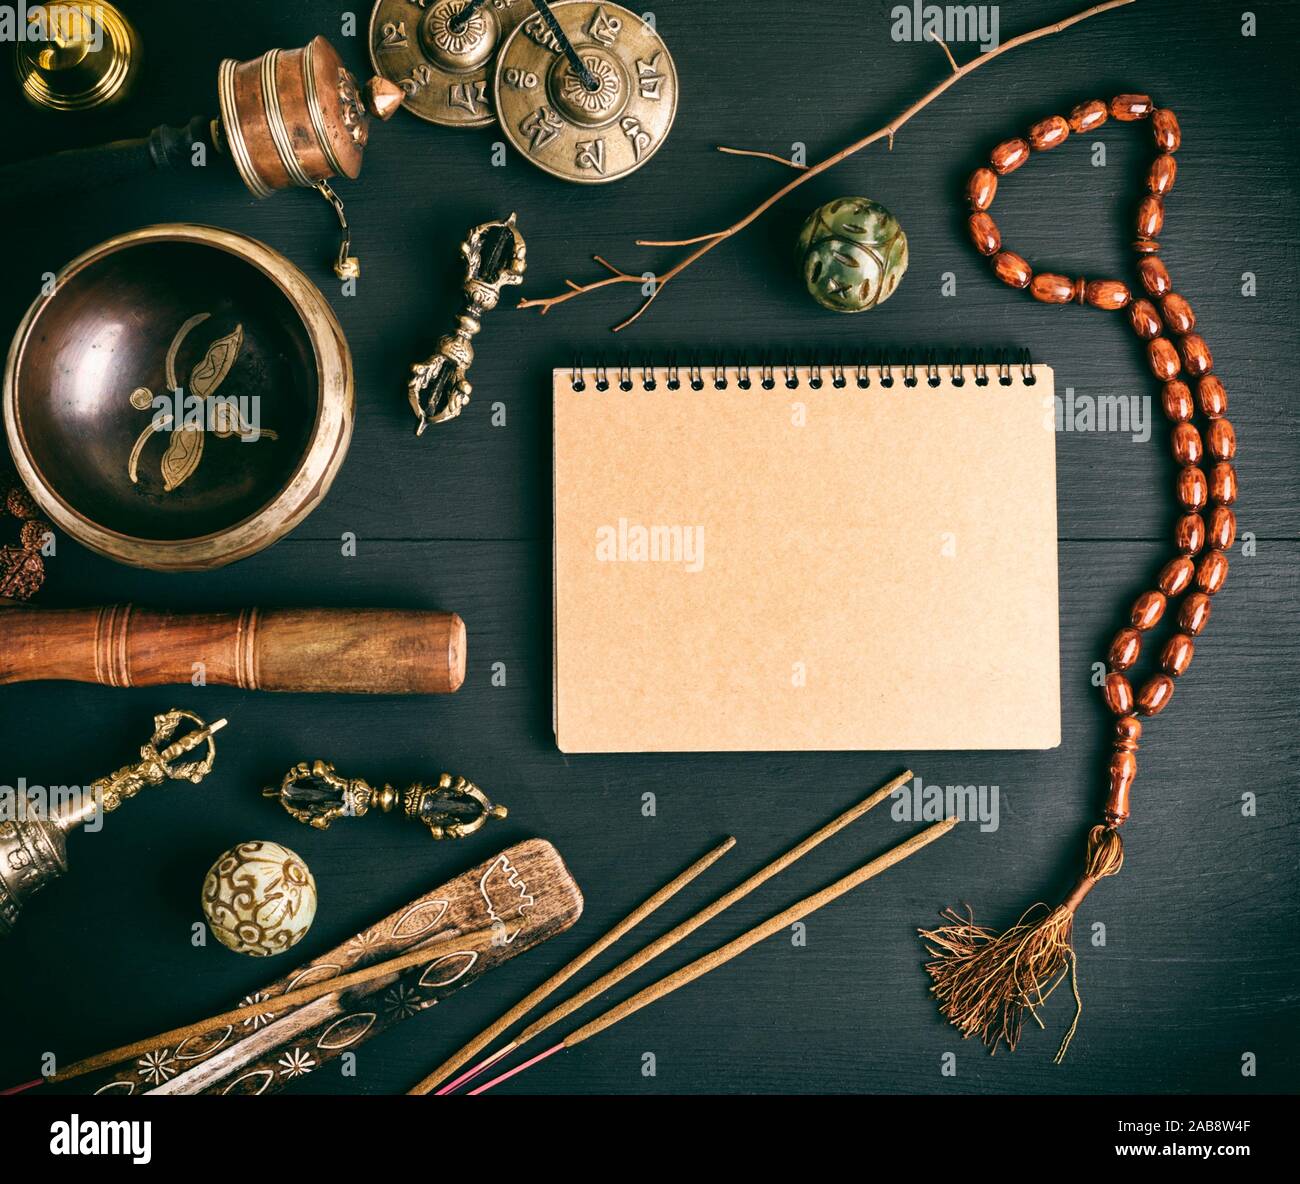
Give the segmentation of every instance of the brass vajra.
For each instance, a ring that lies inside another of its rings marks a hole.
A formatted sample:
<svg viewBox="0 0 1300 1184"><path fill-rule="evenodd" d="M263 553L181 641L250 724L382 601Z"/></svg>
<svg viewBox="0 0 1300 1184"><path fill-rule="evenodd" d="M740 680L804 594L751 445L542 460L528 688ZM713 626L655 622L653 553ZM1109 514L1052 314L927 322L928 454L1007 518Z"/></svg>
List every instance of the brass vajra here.
<svg viewBox="0 0 1300 1184"><path fill-rule="evenodd" d="M333 764L320 760L298 763L286 773L279 786L265 787L263 797L278 799L286 811L297 820L318 829L328 829L334 819L364 815L374 807L386 813L400 805L405 816L426 825L436 840L463 838L481 829L490 819L507 817L507 808L494 804L478 786L462 777L443 773L435 785L415 783L400 792L388 783L377 789L361 778L351 779L338 775Z"/></svg>
<svg viewBox="0 0 1300 1184"><path fill-rule="evenodd" d="M440 339L435 355L413 366L407 396L418 421L416 435L421 435L429 425L455 418L469 401L472 388L466 377L475 355L470 340L479 332L483 313L497 307L502 287L521 284L526 264L526 246L513 213L504 221L489 222L474 227L460 248L467 264L463 288L468 300L457 318L456 332Z"/></svg>

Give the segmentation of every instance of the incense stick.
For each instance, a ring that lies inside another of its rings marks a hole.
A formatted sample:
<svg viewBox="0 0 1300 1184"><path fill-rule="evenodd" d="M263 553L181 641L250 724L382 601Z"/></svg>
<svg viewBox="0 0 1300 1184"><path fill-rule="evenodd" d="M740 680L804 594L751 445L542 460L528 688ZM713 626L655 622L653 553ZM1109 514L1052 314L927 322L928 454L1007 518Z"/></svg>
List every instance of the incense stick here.
<svg viewBox="0 0 1300 1184"><path fill-rule="evenodd" d="M116 1048L76 1062L43 1081L61 1083L147 1052L161 1044L174 1045L226 1026L232 1026L268 1013L291 1010L329 994L339 992L395 974L427 961L436 954L426 943L420 948L381 963L308 985L293 991L222 1013L207 1019ZM5 1092L18 1092L42 1083L38 1080Z"/></svg>
<svg viewBox="0 0 1300 1184"><path fill-rule="evenodd" d="M577 1045L740 955L753 946L814 912L902 861L947 833L958 823L956 817L932 825L863 866L754 927L735 939L651 984L577 1029L551 1048L469 1092L478 1096L557 1052Z"/></svg>
<svg viewBox="0 0 1300 1184"><path fill-rule="evenodd" d="M525 1029L510 1043L438 1091L445 1094L478 1076L491 1065L565 1018L670 948L797 861L820 844L882 802L914 776L907 769L863 800L847 810L704 908L612 969L589 986L546 1013ZM437 1078L445 1071L449 1072L474 1053L466 1046L431 1076Z"/></svg>
<svg viewBox="0 0 1300 1184"><path fill-rule="evenodd" d="M735 846L734 836L727 839L666 884L631 912L594 943L549 978L409 1091L410 1094L427 1094L467 1060L489 1045L509 1027L632 929L652 914ZM483 1064L493 1063L502 1056L502 1051ZM461 1082L459 1078L447 1088L453 1089Z"/></svg>

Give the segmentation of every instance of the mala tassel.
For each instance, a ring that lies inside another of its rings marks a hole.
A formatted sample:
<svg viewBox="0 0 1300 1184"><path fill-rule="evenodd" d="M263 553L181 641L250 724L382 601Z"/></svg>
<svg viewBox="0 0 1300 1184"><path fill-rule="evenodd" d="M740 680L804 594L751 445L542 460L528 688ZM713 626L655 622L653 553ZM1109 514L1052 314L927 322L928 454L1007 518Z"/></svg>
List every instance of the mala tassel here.
<svg viewBox="0 0 1300 1184"><path fill-rule="evenodd" d="M1001 934L976 924L969 908L966 917L949 908L940 915L952 923L920 933L935 961L926 965L941 1012L966 1038L976 1034L994 1053L1002 1042L1013 1052L1019 1040L1026 1012L1042 1028L1039 1010L1068 975L1077 1008L1054 1060L1060 1064L1077 1028L1082 1009L1071 937L1075 914L1082 901L1100 879L1117 874L1123 866L1123 846L1117 829L1096 825L1089 834L1085 871L1063 903L1052 909L1040 902L1027 911L1016 925Z"/></svg>

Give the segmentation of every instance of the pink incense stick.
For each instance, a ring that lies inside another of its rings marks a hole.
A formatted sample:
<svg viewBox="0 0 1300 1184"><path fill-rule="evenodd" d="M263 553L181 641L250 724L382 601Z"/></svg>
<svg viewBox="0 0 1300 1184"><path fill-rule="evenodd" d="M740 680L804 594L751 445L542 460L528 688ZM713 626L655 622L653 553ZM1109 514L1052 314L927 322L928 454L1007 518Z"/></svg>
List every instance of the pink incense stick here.
<svg viewBox="0 0 1300 1184"><path fill-rule="evenodd" d="M467 1096L472 1096L484 1093L501 1083L513 1077L565 1048L566 1044L562 1042L518 1065L475 1089L468 1091Z"/></svg>

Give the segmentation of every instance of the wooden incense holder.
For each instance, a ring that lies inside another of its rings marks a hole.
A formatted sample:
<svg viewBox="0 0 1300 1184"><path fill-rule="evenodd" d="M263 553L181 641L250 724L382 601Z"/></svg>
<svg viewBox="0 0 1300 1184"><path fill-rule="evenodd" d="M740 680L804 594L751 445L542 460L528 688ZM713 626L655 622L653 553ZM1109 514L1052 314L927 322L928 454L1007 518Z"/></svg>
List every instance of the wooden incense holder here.
<svg viewBox="0 0 1300 1184"><path fill-rule="evenodd" d="M111 1052L112 1067L105 1069L102 1056L66 1068L56 1080L85 1075L82 1092L101 1094L260 1094L278 1090L411 1015L431 1007L500 964L568 929L582 916L583 896L555 847L543 840L533 839L515 845L431 891L242 1002L263 1004L294 991L426 948L428 959L403 970L319 996L305 1004L264 1012L241 1023L226 1015Z"/></svg>
<svg viewBox="0 0 1300 1184"><path fill-rule="evenodd" d="M253 609L220 613L174 613L121 605L79 609L0 608L0 684L49 679L96 683L116 687L193 684L201 672L203 683L266 691L399 694L427 694L456 692L465 678L467 641L464 622L456 613L367 609Z"/></svg>

